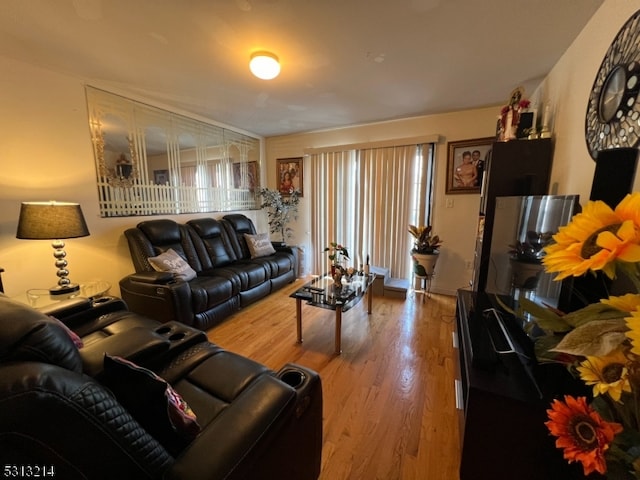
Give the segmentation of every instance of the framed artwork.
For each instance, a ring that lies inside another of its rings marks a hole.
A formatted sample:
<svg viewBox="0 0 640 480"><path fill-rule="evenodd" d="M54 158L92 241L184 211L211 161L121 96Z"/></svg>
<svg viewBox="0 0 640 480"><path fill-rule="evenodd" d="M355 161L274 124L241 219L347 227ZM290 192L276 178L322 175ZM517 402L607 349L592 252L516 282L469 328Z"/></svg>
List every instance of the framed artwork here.
<svg viewBox="0 0 640 480"><path fill-rule="evenodd" d="M169 184L169 174L168 170L155 170L153 171L154 177L154 184L159 185L165 185Z"/></svg>
<svg viewBox="0 0 640 480"><path fill-rule="evenodd" d="M486 137L475 139L452 142L448 142L447 175L446 194L457 194L480 193L484 171L484 167L491 153L494 137Z"/></svg>
<svg viewBox="0 0 640 480"><path fill-rule="evenodd" d="M303 157L296 157L294 158L277 159L277 180L278 190L283 196L287 196L296 190L299 192L299 197L303 197Z"/></svg>
<svg viewBox="0 0 640 480"><path fill-rule="evenodd" d="M254 193L257 187L259 179L258 174L258 165L257 161L252 161L248 162L238 162L232 164L234 189L247 189L251 192Z"/></svg>

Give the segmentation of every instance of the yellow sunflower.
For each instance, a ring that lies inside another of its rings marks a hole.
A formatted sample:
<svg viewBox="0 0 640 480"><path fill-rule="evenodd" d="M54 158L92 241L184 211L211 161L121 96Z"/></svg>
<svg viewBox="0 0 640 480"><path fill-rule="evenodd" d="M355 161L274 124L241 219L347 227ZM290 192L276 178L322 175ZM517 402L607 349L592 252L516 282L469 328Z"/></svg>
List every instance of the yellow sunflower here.
<svg viewBox="0 0 640 480"><path fill-rule="evenodd" d="M631 388L628 377L627 360L623 352L619 349L606 356L599 357L595 356L588 356L577 368L581 378L587 385L593 385L593 396L608 394L614 401L619 402L621 397L622 391L631 392Z"/></svg>
<svg viewBox="0 0 640 480"><path fill-rule="evenodd" d="M630 317L625 318L627 328L629 329L625 334L627 338L631 339L631 346L632 344L631 352L636 355L640 355L640 311L637 310L632 312Z"/></svg>
<svg viewBox="0 0 640 480"><path fill-rule="evenodd" d="M621 311L630 313L640 309L640 294L634 294L630 293L620 296L610 296L609 298L601 299L600 302L608 305Z"/></svg>
<svg viewBox="0 0 640 480"><path fill-rule="evenodd" d="M614 210L601 201L589 201L581 213L576 215L568 225L560 228L558 233L553 236L555 243L546 247L543 262L548 272L557 272L556 280L561 280L569 276L580 276L590 270L601 270L612 279L615 275L615 266L614 261L618 259L627 262L640 262L640 191L625 197Z"/></svg>
<svg viewBox="0 0 640 480"><path fill-rule="evenodd" d="M607 470L605 454L616 435L624 429L620 424L606 421L591 407L587 404L585 396L576 398L566 395L564 403L557 399L552 402L551 409L547 410L549 421L544 422L551 434L557 437L556 447L564 450L564 458L571 462L578 461L582 463L585 476L595 471L604 474Z"/></svg>

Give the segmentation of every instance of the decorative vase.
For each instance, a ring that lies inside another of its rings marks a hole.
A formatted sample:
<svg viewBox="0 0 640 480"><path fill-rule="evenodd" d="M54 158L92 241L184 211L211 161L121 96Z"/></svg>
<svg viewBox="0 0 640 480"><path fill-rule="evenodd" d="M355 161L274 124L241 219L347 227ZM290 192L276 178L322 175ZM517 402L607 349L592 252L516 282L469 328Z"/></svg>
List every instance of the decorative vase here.
<svg viewBox="0 0 640 480"><path fill-rule="evenodd" d="M425 277L429 277L434 274L435 266L440 252L426 253L425 254L412 252L413 267L413 271L416 276Z"/></svg>
<svg viewBox="0 0 640 480"><path fill-rule="evenodd" d="M341 286L342 284L342 279L343 275L342 271L338 268L333 269L332 267L333 272L332 273L332 277L335 285L337 286Z"/></svg>
<svg viewBox="0 0 640 480"><path fill-rule="evenodd" d="M519 288L525 290L536 290L541 275L544 270L544 266L540 263L522 261L514 258L510 258L510 263L512 270L512 287Z"/></svg>

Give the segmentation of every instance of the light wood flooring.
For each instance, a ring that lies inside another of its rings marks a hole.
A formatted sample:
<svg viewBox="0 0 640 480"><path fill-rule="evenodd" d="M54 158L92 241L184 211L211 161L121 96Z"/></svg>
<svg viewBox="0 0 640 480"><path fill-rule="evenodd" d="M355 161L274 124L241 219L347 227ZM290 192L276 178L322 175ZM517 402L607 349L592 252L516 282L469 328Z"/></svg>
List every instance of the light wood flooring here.
<svg viewBox="0 0 640 480"><path fill-rule="evenodd" d="M372 314L367 316L365 300L343 315L341 356L334 355L334 311L303 305L303 344L296 344L295 300L288 296L305 282L298 281L243 310L208 332L209 339L220 346L253 359L275 370L290 362L306 366L318 372L322 378L324 406L324 438L321 480L425 480L457 480L460 454L457 413L455 409L454 380L457 354L452 345L454 324L455 298L435 294L423 302L421 296L409 292L406 300L374 296Z"/></svg>

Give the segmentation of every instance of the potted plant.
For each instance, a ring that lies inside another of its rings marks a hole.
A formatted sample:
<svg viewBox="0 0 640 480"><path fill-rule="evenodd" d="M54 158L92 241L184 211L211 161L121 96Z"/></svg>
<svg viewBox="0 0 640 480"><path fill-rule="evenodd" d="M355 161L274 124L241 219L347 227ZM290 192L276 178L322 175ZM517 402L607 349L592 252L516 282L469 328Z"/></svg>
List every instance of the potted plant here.
<svg viewBox="0 0 640 480"><path fill-rule="evenodd" d="M544 232L528 231L526 237L526 241L517 241L514 245L510 245L510 262L512 270L512 285L517 288L521 288L527 290L534 290L537 286L539 279L544 268L542 265L542 260L544 256L544 247L549 244L552 239L553 232Z"/></svg>
<svg viewBox="0 0 640 480"><path fill-rule="evenodd" d="M408 230L410 234L414 237L414 246L411 251L413 263L413 271L416 276L427 277L433 275L436 263L439 253L439 248L442 243L438 235L432 235L432 226L421 226L409 225Z"/></svg>
<svg viewBox="0 0 640 480"><path fill-rule="evenodd" d="M283 245L285 245L287 240L292 237L293 230L287 225L293 220L297 219L298 207L300 201L299 192L295 189L288 197L283 197L280 191L263 188L258 192L262 199L262 203L260 207L267 210L268 220L271 234L278 233L281 235Z"/></svg>
<svg viewBox="0 0 640 480"><path fill-rule="evenodd" d="M329 252L328 256L331 261L331 275L334 280L335 284L340 285L342 277L348 270L343 266L344 259L349 259L349 254L346 247L336 242L330 242L330 245L323 250L325 252Z"/></svg>

